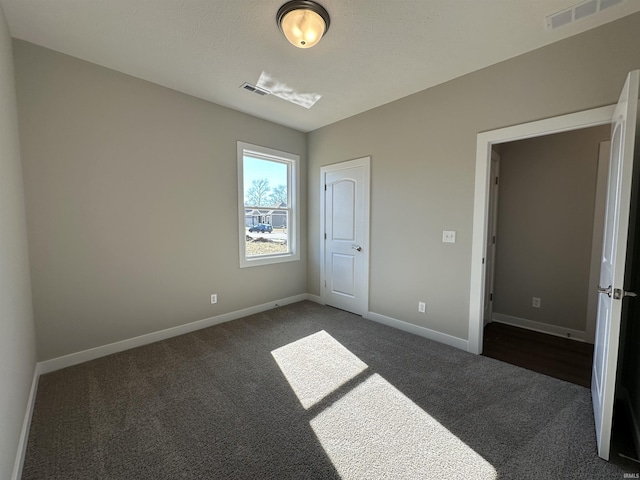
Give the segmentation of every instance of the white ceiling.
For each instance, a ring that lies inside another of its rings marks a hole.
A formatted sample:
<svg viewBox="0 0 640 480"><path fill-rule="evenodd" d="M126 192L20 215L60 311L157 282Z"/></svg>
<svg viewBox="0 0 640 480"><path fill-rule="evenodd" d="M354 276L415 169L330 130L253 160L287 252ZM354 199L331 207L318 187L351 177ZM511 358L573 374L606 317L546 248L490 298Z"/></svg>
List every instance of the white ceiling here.
<svg viewBox="0 0 640 480"><path fill-rule="evenodd" d="M323 40L312 49L298 49L289 44L277 28L275 17L282 0L1 0L12 36L225 106L306 132L603 24L640 10L640 0L630 0L556 30L548 31L545 27L546 16L575 4L578 0L318 0L331 15L330 29ZM238 88L244 82L257 83L262 71L300 93L318 93L323 97L309 110L274 96L261 97Z"/></svg>

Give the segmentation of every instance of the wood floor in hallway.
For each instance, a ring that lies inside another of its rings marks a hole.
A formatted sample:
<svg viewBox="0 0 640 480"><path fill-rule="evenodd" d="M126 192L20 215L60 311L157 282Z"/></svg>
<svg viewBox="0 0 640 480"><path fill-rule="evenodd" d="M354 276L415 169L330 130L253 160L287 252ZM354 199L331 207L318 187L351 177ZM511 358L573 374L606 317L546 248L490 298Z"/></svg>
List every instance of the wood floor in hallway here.
<svg viewBox="0 0 640 480"><path fill-rule="evenodd" d="M590 388L593 351L593 344L586 343L493 322L485 326L484 335L483 355L582 386Z"/></svg>

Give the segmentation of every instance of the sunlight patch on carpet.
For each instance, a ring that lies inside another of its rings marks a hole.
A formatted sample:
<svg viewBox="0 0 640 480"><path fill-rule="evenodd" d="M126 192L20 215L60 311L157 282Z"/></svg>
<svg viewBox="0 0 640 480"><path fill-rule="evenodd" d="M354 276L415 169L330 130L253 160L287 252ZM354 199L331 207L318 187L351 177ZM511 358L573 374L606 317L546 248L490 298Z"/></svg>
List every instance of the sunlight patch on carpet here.
<svg viewBox="0 0 640 480"><path fill-rule="evenodd" d="M305 410L311 407L365 370L368 366L325 331L323 330L274 350L271 353Z"/></svg>
<svg viewBox="0 0 640 480"><path fill-rule="evenodd" d="M323 411L310 422L311 426L342 479L379 478L427 478L434 479L471 478L479 480L493 480L497 478L496 470L477 453L378 374L374 374Z"/></svg>

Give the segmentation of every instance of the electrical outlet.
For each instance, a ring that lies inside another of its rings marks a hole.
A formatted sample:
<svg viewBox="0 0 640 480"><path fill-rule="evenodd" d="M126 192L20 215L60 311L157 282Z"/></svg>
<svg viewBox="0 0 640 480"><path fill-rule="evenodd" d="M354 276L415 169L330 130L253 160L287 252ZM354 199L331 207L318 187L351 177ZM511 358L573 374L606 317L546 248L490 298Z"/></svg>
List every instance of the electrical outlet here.
<svg viewBox="0 0 640 480"><path fill-rule="evenodd" d="M442 242L445 243L455 243L456 241L456 231L443 231Z"/></svg>
<svg viewBox="0 0 640 480"><path fill-rule="evenodd" d="M212 294L211 297L211 304L216 304L217 302L217 294Z"/></svg>
<svg viewBox="0 0 640 480"><path fill-rule="evenodd" d="M541 308L541 298L535 297L533 297L532 300L532 307L537 308Z"/></svg>
<svg viewBox="0 0 640 480"><path fill-rule="evenodd" d="M425 302L419 302L418 305L418 309L419 313L425 313L426 311L426 306Z"/></svg>

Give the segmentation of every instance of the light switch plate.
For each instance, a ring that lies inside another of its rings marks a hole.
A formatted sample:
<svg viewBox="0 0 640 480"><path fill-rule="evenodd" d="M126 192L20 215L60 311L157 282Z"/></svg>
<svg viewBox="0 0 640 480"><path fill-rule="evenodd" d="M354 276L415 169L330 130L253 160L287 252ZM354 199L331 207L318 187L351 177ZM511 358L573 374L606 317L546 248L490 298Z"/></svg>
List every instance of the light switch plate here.
<svg viewBox="0 0 640 480"><path fill-rule="evenodd" d="M448 231L444 230L443 232L442 241L444 243L455 243L456 241L456 231Z"/></svg>

